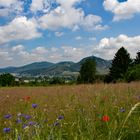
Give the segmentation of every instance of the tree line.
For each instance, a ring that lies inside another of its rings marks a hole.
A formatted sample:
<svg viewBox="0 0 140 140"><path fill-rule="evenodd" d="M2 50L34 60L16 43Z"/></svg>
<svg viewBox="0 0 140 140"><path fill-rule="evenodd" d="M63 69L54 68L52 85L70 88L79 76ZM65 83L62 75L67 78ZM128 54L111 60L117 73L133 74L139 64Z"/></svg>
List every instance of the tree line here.
<svg viewBox="0 0 140 140"><path fill-rule="evenodd" d="M136 81L140 80L140 50L138 53L137 51L136 58L131 60L130 55L127 50L123 47L121 47L116 53L112 61L111 67L109 69L109 73L106 75L97 75L96 68L96 62L92 59L89 58L82 63L77 80L71 82L68 84L77 84L84 83L84 84L88 83L103 82L107 83L126 82ZM15 80L15 77L8 73L4 74L1 74L0 77L0 86L18 86L22 85L33 86L43 86L55 84L62 84L60 85L66 84L64 79L58 77L54 77L51 81L48 82L44 81L38 83L37 81L34 81L27 84L23 83L20 83Z"/></svg>
<svg viewBox="0 0 140 140"><path fill-rule="evenodd" d="M130 55L127 50L123 47L121 47L116 53L112 61L111 67L109 69L109 73L107 75L97 76L96 73L96 64L94 60L89 59L85 61L82 65L80 70L80 74L77 80L79 84L80 83L93 83L97 81L97 80L104 81L106 83L114 83L123 81L124 82L128 82L140 80L140 52L137 52L136 58L131 60Z"/></svg>

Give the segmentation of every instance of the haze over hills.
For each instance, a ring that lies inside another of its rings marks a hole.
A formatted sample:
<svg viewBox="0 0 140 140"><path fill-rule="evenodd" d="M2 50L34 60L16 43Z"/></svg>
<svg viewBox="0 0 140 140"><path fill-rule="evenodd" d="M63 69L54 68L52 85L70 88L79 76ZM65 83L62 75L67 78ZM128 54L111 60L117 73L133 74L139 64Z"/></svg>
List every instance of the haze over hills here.
<svg viewBox="0 0 140 140"><path fill-rule="evenodd" d="M97 73L100 74L104 74L108 73L109 68L111 64L111 61L109 60L105 60L101 58L93 56L88 57L84 58L83 59L76 63L72 62L73 61L68 61L56 63L46 62L35 62L31 64L26 65L19 67L9 67L0 69L0 73L13 73L21 75L29 75L34 76L43 75L60 76L67 75L72 75L79 72L81 65L85 60L90 58L91 59L95 60L96 62Z"/></svg>

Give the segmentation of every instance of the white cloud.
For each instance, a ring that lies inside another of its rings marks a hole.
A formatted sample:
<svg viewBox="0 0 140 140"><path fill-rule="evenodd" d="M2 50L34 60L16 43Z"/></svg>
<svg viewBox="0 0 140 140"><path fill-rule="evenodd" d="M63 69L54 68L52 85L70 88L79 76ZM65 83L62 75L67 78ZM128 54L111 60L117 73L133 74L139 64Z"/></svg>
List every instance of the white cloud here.
<svg viewBox="0 0 140 140"><path fill-rule="evenodd" d="M81 10L72 8L66 9L62 8L64 7L59 6L48 14L46 14L40 18L40 24L42 28L47 29L55 30L62 27L65 28L73 28L80 20L83 16L83 12Z"/></svg>
<svg viewBox="0 0 140 140"><path fill-rule="evenodd" d="M58 49L59 48L54 48L54 47L50 49L48 54L46 58L48 60L51 62L55 62L66 61L70 61L79 62L77 61L81 60L81 58L91 55L91 49L87 49L86 47L82 47L66 46L62 46Z"/></svg>
<svg viewBox="0 0 140 140"><path fill-rule="evenodd" d="M76 39L74 40L80 40L84 37L78 36L74 38Z"/></svg>
<svg viewBox="0 0 140 140"><path fill-rule="evenodd" d="M84 27L88 30L104 30L108 28L108 26L103 26L101 25L102 21L102 18L100 16L94 15L88 14L90 15L88 15L84 17L82 22L81 23L82 26Z"/></svg>
<svg viewBox="0 0 140 140"><path fill-rule="evenodd" d="M5 65L8 61L10 63L12 59L12 58L9 54L9 52L4 50L0 50L0 55L1 63L0 61L1 66Z"/></svg>
<svg viewBox="0 0 140 140"><path fill-rule="evenodd" d="M19 45L11 47L5 48L2 50L0 50L0 59L3 61L0 61L0 67L15 66L19 66L27 64L34 62L43 61L57 62L64 61L78 61L82 58L86 56L92 55L91 54L91 49L90 49L86 47L81 47L65 46L61 46L59 49L55 47L48 47L40 46L33 49L29 51L26 48L26 47L20 44ZM9 59L10 61L7 60Z"/></svg>
<svg viewBox="0 0 140 140"><path fill-rule="evenodd" d="M43 8L43 0L32 0L31 9L31 11L36 12L37 11L41 11Z"/></svg>
<svg viewBox="0 0 140 140"><path fill-rule="evenodd" d="M18 0L0 0L0 6L4 8L1 8L0 11L0 16L7 16L13 13L18 14L20 14L23 10L23 2Z"/></svg>
<svg viewBox="0 0 140 140"><path fill-rule="evenodd" d="M1 50L0 55L0 57L7 57L8 56L8 52L3 51L3 53Z"/></svg>
<svg viewBox="0 0 140 140"><path fill-rule="evenodd" d="M80 29L81 28L77 25L75 25L72 30L72 31L76 31Z"/></svg>
<svg viewBox="0 0 140 140"><path fill-rule="evenodd" d="M102 26L102 18L99 16L91 14L87 15L85 15L85 12L80 8L76 8L75 5L76 4L81 2L83 0L68 0L70 1L62 0L56 0L56 1L59 5L59 6L52 10L48 13L43 15L43 16L39 18L39 23L42 28L45 29L55 30L59 28L68 28L73 30L74 31L78 29L80 28L78 27L82 27L89 30L103 30L107 28L107 26Z"/></svg>
<svg viewBox="0 0 140 140"><path fill-rule="evenodd" d="M19 45L12 47L12 51L15 52L19 52L24 50L24 46L22 45Z"/></svg>
<svg viewBox="0 0 140 140"><path fill-rule="evenodd" d="M9 53L13 58L13 62L11 62L14 66L16 62L16 65L21 65L34 62L39 61L44 61L45 59L45 57L44 57L47 53L48 52L46 48L42 46L37 47L30 51L27 51L25 46L21 45L16 45L18 46L14 46L10 49L9 47L8 51Z"/></svg>
<svg viewBox="0 0 140 140"><path fill-rule="evenodd" d="M62 46L58 48L59 47L51 47L39 46L29 51L26 48L26 47L20 44L16 46L10 47L1 48L0 51L0 59L3 61L0 61L0 67L9 66L13 65L14 67L15 65L17 66L38 61L48 61L52 62L67 61L73 61L78 62L82 58L93 55L106 59L113 59L114 56L118 49L123 46L127 49L133 59L135 57L137 52L140 50L140 45L139 47L140 41L140 36L129 36L122 34L116 37L105 38L101 39L97 45L83 45L78 47L72 46Z"/></svg>
<svg viewBox="0 0 140 140"><path fill-rule="evenodd" d="M129 36L122 34L117 37L105 38L101 39L98 45L94 48L93 49L93 54L106 59L112 59L119 48L123 46L124 47L126 48L133 58L135 57L137 52L140 50L140 45L139 47L140 41L140 36L129 37Z"/></svg>
<svg viewBox="0 0 140 140"><path fill-rule="evenodd" d="M5 43L16 40L27 40L35 38L41 37L41 32L40 34L37 30L37 25L34 19L28 19L25 17L18 17L16 18L7 25L1 26L0 27L0 44Z"/></svg>
<svg viewBox="0 0 140 140"><path fill-rule="evenodd" d="M45 48L46 47L40 46L38 47L33 50L33 53L38 54L45 54L49 51Z"/></svg>
<svg viewBox="0 0 140 140"><path fill-rule="evenodd" d="M6 7L10 6L10 5L18 2L18 0L0 0L0 5L2 6L6 6Z"/></svg>
<svg viewBox="0 0 140 140"><path fill-rule="evenodd" d="M61 48L63 53L62 54L62 58L60 59L65 60L69 60L73 61L80 60L85 54L86 56L86 52L88 51L84 50L84 48L78 48L70 46L62 46Z"/></svg>
<svg viewBox="0 0 140 140"><path fill-rule="evenodd" d="M55 32L55 36L60 37L64 35L64 33L62 32Z"/></svg>
<svg viewBox="0 0 140 140"><path fill-rule="evenodd" d="M55 0L32 0L31 7L30 5L30 10L34 13L39 12L37 11L42 11L44 13L48 13L50 11L51 5L54 1Z"/></svg>
<svg viewBox="0 0 140 140"><path fill-rule="evenodd" d="M92 36L94 37L89 37L90 42L91 41L95 41L96 39L96 37Z"/></svg>
<svg viewBox="0 0 140 140"><path fill-rule="evenodd" d="M118 2L118 0L105 0L103 4L105 9L105 10L110 11L113 13L114 13L114 19L112 20L117 21L127 19L129 19L133 17L135 15L133 14L140 13L140 1L138 0L128 0L124 2Z"/></svg>
<svg viewBox="0 0 140 140"><path fill-rule="evenodd" d="M83 0L68 0L70 1L62 0L55 0L64 7L68 7L67 8L71 7L77 3L79 3Z"/></svg>

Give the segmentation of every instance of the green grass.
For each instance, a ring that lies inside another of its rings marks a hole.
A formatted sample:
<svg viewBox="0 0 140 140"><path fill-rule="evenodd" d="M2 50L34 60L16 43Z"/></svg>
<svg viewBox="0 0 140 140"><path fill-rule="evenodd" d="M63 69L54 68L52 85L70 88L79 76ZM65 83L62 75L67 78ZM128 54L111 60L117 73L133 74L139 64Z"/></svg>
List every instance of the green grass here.
<svg viewBox="0 0 140 140"><path fill-rule="evenodd" d="M30 87L8 88L1 88L0 91L0 140L18 140L18 136L23 140L139 140L140 138L140 84L138 81L137 83L123 84L124 83L107 85L101 84L88 85L66 86L38 87ZM29 120L25 120L25 116L16 116L20 113L32 116ZM4 114L12 114L12 117L8 119L4 118ZM11 131L6 133L3 132L3 128L11 128ZM103 121L103 118L106 114L110 119L107 121ZM32 108L33 103L38 104L37 108ZM29 96L31 99L27 101L23 98ZM20 119L22 122L16 124L16 119ZM59 120L58 117L60 116L64 116L64 118ZM29 125L29 123L34 122L34 124ZM27 125L24 129L23 125Z"/></svg>

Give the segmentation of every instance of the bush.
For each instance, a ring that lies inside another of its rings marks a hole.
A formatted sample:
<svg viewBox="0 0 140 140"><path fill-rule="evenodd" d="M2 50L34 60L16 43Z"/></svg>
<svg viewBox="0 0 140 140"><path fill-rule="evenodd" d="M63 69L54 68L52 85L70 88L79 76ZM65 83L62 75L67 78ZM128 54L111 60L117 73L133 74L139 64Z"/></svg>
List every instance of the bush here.
<svg viewBox="0 0 140 140"><path fill-rule="evenodd" d="M140 64L134 66L130 68L129 68L126 74L126 80L129 82L133 81L137 81L140 80Z"/></svg>

